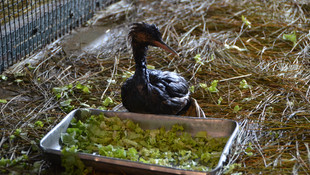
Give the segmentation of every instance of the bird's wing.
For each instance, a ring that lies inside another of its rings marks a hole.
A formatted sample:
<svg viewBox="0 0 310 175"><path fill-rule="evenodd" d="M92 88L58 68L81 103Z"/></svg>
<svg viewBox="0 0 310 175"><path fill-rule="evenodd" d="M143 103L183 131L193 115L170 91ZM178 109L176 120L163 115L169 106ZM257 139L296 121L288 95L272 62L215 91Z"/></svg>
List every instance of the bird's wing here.
<svg viewBox="0 0 310 175"><path fill-rule="evenodd" d="M171 98L178 97L184 97L189 95L189 86L186 80L182 77L177 74L177 73L165 71L164 72L155 70L151 70L149 73L150 78L150 82L151 84L156 86L167 93Z"/></svg>

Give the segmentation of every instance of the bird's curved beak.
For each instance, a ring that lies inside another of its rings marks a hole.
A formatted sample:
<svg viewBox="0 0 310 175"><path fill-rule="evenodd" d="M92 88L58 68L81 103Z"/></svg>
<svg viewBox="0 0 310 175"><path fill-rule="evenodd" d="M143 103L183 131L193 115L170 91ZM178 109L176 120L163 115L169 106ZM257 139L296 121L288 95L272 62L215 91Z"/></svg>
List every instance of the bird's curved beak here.
<svg viewBox="0 0 310 175"><path fill-rule="evenodd" d="M178 53L173 49L166 44L162 41L154 41L153 43L154 45L163 49L167 51L168 52L173 53L171 54L175 55L179 57Z"/></svg>

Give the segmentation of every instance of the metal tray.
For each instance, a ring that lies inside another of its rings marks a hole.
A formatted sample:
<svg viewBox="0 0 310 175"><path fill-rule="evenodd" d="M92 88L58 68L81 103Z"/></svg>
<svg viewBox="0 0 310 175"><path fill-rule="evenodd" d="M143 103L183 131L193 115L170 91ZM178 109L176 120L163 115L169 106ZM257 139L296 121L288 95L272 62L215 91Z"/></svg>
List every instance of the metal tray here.
<svg viewBox="0 0 310 175"><path fill-rule="evenodd" d="M167 129L170 129L173 124L180 124L184 127L185 131L194 134L200 131L206 131L210 137L229 137L216 167L210 171L206 172L186 170L144 163L95 155L83 153L78 153L79 158L84 162L86 166L91 166L97 170L102 171L115 173L130 174L179 174L198 175L215 174L223 165L227 158L232 143L238 132L238 123L232 120L209 118L204 118L186 117L162 115L142 114L126 112L105 111L94 109L78 109L71 112L55 127L48 133L43 138L40 142L40 146L45 154L47 159L56 163L61 163L61 154L60 137L61 133L65 133L69 125L72 118L75 117L79 118L82 115L89 114L87 115L93 114L97 115L101 113L109 117L116 116L120 117L122 119L130 119L135 122L139 123L142 129L156 129L163 126Z"/></svg>

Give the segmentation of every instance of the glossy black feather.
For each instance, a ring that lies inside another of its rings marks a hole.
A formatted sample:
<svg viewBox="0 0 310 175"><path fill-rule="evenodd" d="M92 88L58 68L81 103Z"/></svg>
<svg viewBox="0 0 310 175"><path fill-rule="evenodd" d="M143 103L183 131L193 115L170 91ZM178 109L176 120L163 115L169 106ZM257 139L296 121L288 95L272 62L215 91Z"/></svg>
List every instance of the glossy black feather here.
<svg viewBox="0 0 310 175"><path fill-rule="evenodd" d="M129 36L131 43L136 64L136 70L134 75L126 80L121 89L122 102L126 109L131 112L161 114L177 114L189 106L189 87L187 82L184 78L173 72L154 70L150 70L146 68L146 53L149 45L155 46L154 41L162 42L161 35L156 26L143 23L135 23L132 27Z"/></svg>

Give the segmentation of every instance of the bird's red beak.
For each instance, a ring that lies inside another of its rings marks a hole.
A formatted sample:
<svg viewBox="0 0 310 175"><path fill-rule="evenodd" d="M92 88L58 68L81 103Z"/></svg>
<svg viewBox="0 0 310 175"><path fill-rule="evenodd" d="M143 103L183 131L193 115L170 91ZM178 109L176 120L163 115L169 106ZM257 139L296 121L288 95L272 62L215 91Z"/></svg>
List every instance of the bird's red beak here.
<svg viewBox="0 0 310 175"><path fill-rule="evenodd" d="M153 43L154 45L163 49L167 51L168 52L172 53L174 55L179 56L177 52L170 47L162 41L154 41Z"/></svg>

